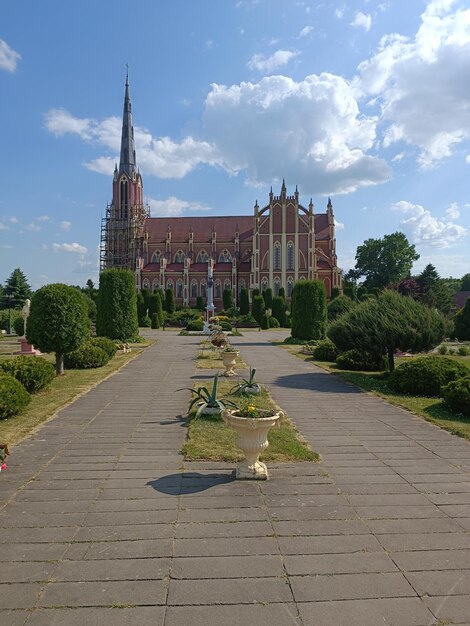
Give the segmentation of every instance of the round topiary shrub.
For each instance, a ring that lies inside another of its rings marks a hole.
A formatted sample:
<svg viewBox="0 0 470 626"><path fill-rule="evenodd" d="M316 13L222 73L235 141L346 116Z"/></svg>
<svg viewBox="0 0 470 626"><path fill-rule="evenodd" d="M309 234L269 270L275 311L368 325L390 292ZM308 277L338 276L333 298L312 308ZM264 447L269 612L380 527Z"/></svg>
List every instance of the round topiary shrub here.
<svg viewBox="0 0 470 626"><path fill-rule="evenodd" d="M217 323L221 328L224 331L230 332L232 331L232 327L231 323L225 320L219 320Z"/></svg>
<svg viewBox="0 0 470 626"><path fill-rule="evenodd" d="M139 324L140 327L149 328L151 327L151 319L147 314L140 319Z"/></svg>
<svg viewBox="0 0 470 626"><path fill-rule="evenodd" d="M460 378L451 382L446 385L441 386L441 395L447 405L454 411L470 417L470 374L464 378Z"/></svg>
<svg viewBox="0 0 470 626"><path fill-rule="evenodd" d="M109 360L107 353L103 349L88 342L86 342L76 350L65 355L64 360L65 367L69 369L85 369L96 368L104 366Z"/></svg>
<svg viewBox="0 0 470 626"><path fill-rule="evenodd" d="M0 374L0 419L8 418L21 412L29 403L31 399L29 394L21 383L12 376L2 371Z"/></svg>
<svg viewBox="0 0 470 626"><path fill-rule="evenodd" d="M202 332L204 328L204 324L203 320L199 319L195 320L190 320L186 326L186 330L196 332Z"/></svg>
<svg viewBox="0 0 470 626"><path fill-rule="evenodd" d="M53 365L40 357L26 356L17 356L19 357L4 360L0 360L0 370L11 375L22 384L29 393L35 393L41 390L51 383L55 376L55 369Z"/></svg>
<svg viewBox="0 0 470 626"><path fill-rule="evenodd" d="M24 321L22 317L16 317L13 322L13 327L16 334L17 335L21 337L24 335Z"/></svg>
<svg viewBox="0 0 470 626"><path fill-rule="evenodd" d="M98 347L105 351L108 356L108 360L114 357L117 351L117 347L115 342L110 339L106 337L102 337L98 336L99 337L94 337L88 342L93 345Z"/></svg>
<svg viewBox="0 0 470 626"><path fill-rule="evenodd" d="M447 357L431 356L424 356L412 360L402 364L391 373L388 382L390 388L398 392L421 396L439 396L441 387L455 380L469 375L469 368L457 361Z"/></svg>
<svg viewBox="0 0 470 626"><path fill-rule="evenodd" d="M335 344L329 339L318 341L318 345L313 349L313 358L321 361L335 362L337 358L338 354L338 350Z"/></svg>
<svg viewBox="0 0 470 626"><path fill-rule="evenodd" d="M386 367L386 361L384 355L371 354L357 349L352 349L337 355L336 362L339 368L347 370L358 371L383 371Z"/></svg>
<svg viewBox="0 0 470 626"><path fill-rule="evenodd" d="M280 324L277 318L272 316L271 315L268 319L268 322L269 328L280 328Z"/></svg>

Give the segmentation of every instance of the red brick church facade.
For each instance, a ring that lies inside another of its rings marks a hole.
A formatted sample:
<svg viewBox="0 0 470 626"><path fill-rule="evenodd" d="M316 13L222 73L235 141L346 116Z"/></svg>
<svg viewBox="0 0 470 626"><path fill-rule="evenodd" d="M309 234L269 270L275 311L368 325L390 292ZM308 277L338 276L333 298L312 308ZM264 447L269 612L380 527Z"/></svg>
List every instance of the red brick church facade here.
<svg viewBox="0 0 470 626"><path fill-rule="evenodd" d="M312 200L306 208L299 203L299 192L288 195L284 180L279 195L274 195L271 188L268 204L260 209L256 201L253 215L197 217L151 217L143 201L142 178L136 166L129 87L126 81L120 164L115 168L113 183L113 197L102 226L101 251L101 268L126 267L135 271L137 289L173 289L177 305L194 306L198 295L205 299L207 295L208 265L212 263L214 284L214 303L217 309L222 309L222 294L224 289L230 289L236 302L241 288L266 290L270 286L276 296L282 286L288 299L297 280L319 278L325 285L329 299L332 287L341 288L341 279L337 265L334 217L332 204L329 199L325 213L315 213Z"/></svg>

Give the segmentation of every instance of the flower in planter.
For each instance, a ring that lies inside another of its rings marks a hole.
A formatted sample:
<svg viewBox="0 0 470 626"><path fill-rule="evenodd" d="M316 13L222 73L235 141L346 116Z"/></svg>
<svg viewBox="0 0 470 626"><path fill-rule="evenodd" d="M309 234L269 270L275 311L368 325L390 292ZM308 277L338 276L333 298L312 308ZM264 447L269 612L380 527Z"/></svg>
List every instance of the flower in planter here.
<svg viewBox="0 0 470 626"><path fill-rule="evenodd" d="M0 444L0 472L6 470L7 468L7 464L5 461L7 455L9 455L9 451L8 446L7 444Z"/></svg>

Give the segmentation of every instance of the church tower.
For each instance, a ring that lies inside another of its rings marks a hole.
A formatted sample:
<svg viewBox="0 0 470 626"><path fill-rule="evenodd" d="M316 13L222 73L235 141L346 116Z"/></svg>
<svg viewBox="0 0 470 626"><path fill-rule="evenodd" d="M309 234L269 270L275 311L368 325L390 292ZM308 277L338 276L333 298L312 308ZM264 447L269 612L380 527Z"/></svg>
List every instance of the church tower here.
<svg viewBox="0 0 470 626"><path fill-rule="evenodd" d="M113 178L113 196L111 204L107 206L106 217L102 219L100 257L101 270L115 267L135 271L141 255L141 247L145 220L149 215L149 211L143 201L143 193L142 178L136 164L136 157L128 76L126 76L124 104L119 168L115 166Z"/></svg>

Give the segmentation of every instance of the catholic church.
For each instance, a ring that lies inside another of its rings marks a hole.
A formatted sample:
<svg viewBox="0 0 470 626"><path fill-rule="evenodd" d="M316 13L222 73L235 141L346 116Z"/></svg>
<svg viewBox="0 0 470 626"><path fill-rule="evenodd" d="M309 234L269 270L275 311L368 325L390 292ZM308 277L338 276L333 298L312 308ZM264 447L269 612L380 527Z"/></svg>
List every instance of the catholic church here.
<svg viewBox="0 0 470 626"><path fill-rule="evenodd" d="M334 215L331 200L327 202L326 213L316 213L311 199L306 208L299 201L298 189L289 195L284 179L278 196L270 189L266 205L261 208L256 200L252 215L196 217L151 217L149 209L144 202L142 177L137 167L128 79L126 78L119 168L116 164L113 179L113 196L102 221L100 258L101 268L126 268L135 271L136 289L172 289L178 306L195 306L197 296L207 298L209 268L213 277L213 296L216 309L221 310L223 289L231 289L235 303L242 288L248 289L250 296L254 288L264 291L270 286L276 296L282 286L288 299L295 284L298 280L317 279L323 281L329 299L333 288L341 288L341 278L337 264Z"/></svg>

